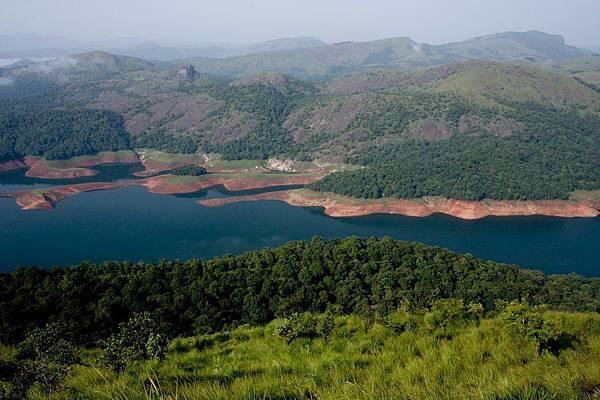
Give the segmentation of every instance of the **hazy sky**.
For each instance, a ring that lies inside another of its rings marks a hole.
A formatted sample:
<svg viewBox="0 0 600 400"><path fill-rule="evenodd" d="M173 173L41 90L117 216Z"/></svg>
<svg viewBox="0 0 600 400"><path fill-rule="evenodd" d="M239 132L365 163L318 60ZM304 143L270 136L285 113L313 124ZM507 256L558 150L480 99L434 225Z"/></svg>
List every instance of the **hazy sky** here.
<svg viewBox="0 0 600 400"><path fill-rule="evenodd" d="M85 41L131 36L157 40L184 40L198 42L255 42L279 37L300 36L314 36L329 42L347 40L361 41L394 36L409 36L418 41L436 44L463 39L474 36L508 30L520 31L534 29L563 35L569 44L588 45L600 45L600 0L368 0L216 0L212 1L198 0L0 0L0 33L32 33L64 36Z"/></svg>

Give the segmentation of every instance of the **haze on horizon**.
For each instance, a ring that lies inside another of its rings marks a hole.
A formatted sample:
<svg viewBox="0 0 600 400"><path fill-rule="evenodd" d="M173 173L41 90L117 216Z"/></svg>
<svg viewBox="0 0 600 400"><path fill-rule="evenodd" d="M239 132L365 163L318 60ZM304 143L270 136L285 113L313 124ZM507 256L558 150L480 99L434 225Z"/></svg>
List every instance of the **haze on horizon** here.
<svg viewBox="0 0 600 400"><path fill-rule="evenodd" d="M49 36L62 36L79 41L107 40L122 37L135 37L151 40L196 43L250 43L283 37L312 36L328 42L349 40L364 41L389 37L408 36L419 42L438 44L509 30L519 31L536 30L563 35L569 44L584 46L600 44L600 3L596 0L498 0L482 2L477 0L460 0L449 2L430 0L376 0L369 2L357 0L306 0L302 1L270 0L255 1L231 0L210 1L174 0L167 2L163 0L105 0L101 2L89 0L0 0L0 34L27 33Z"/></svg>

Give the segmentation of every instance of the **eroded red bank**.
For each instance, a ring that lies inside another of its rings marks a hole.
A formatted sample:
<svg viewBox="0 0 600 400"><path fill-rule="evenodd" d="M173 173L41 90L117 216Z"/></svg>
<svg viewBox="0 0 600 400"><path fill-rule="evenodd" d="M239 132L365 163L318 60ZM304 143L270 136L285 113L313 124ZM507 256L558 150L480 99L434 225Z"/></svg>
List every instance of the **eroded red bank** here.
<svg viewBox="0 0 600 400"><path fill-rule="evenodd" d="M0 162L0 173L6 172L27 167L27 165L21 161L19 160L7 160L9 161Z"/></svg>
<svg viewBox="0 0 600 400"><path fill-rule="evenodd" d="M281 191L254 195L202 200L198 202L205 206L219 206L235 202L265 200L279 200L294 206L312 206L324 208L325 214L335 217L344 217L361 216L378 213L385 213L419 217L423 217L438 213L442 213L464 219L477 219L489 216L518 216L541 215L563 217L594 217L599 215L600 203L588 201L547 200L539 201L488 201L484 202L442 199L405 200L401 199L388 199L384 201L361 202L361 204L345 204L343 199L325 197L320 194L311 195L308 191ZM349 203L354 203L355 199L347 199Z"/></svg>
<svg viewBox="0 0 600 400"><path fill-rule="evenodd" d="M40 157L29 156L25 158L25 165L29 167L26 176L34 178L49 179L71 179L96 175L99 172L90 168L97 165L108 164L128 164L140 162L137 155L132 152L124 154L112 153L100 154L94 157L77 159L71 159L59 168L51 168L49 162Z"/></svg>
<svg viewBox="0 0 600 400"><path fill-rule="evenodd" d="M327 215L335 217L344 217L361 216L378 213L385 213L419 217L424 217L438 212L464 219L476 219L488 216L517 216L540 215L564 217L594 217L599 215L600 203L589 200L574 201L560 200L525 201L487 201L483 202L434 198L415 200L393 199L364 201L338 196L329 196L307 190L288 190L251 195L202 200L198 201L201 205L214 207L236 202L266 200L274 200L283 201L294 206L311 206L322 207ZM173 175L161 175L142 179L116 183L106 182L75 184L28 192L5 193L4 196L16 198L17 203L23 210L47 210L53 208L56 203L68 197L84 192L115 189L130 186L145 186L151 193L164 194L190 193L221 185L231 191L249 190L290 185L306 185L318 180L322 176L292 175L275 175L271 178L240 177L233 174L231 176L221 175L207 176L181 184Z"/></svg>
<svg viewBox="0 0 600 400"><path fill-rule="evenodd" d="M279 175L269 179L245 178L233 176L207 176L192 182L184 184L174 183L172 175L161 175L149 178L122 182L100 182L75 184L53 187L47 189L22 192L4 193L4 197L13 197L21 208L25 210L45 210L52 209L56 203L66 198L84 192L115 189L131 186L145 186L151 193L164 194L171 194L190 193L221 185L231 191L236 191L266 188L275 186L298 185L308 184L320 179L320 176L311 176Z"/></svg>

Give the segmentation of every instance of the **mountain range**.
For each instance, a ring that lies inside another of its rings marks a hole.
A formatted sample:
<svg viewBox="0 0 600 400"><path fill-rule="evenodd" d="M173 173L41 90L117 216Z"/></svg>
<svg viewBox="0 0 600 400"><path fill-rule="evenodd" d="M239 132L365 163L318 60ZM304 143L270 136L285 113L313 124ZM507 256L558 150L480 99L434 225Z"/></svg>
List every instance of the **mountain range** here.
<svg viewBox="0 0 600 400"><path fill-rule="evenodd" d="M0 59L39 58L58 57L94 51L103 51L118 55L124 55L158 61L174 60L189 57L202 57L219 58L280 50L290 50L315 47L326 44L318 39L309 37L281 38L253 44L241 44L229 43L205 44L169 42L160 43L137 38L122 38L90 42L81 42L62 37L52 36L42 36L30 34L13 34L9 35L0 35Z"/></svg>
<svg viewBox="0 0 600 400"><path fill-rule="evenodd" d="M270 50L266 52L215 59L193 57L172 62L154 61L103 52L91 52L39 62L22 61L0 70L0 92L8 132L28 120L34 101L38 109L104 110L121 119L131 147L156 149L174 153L218 153L229 159L288 157L328 163L353 162L397 171L400 154L444 154L451 149L456 159L439 167L437 174L450 170L463 171L471 165L488 162L490 148L505 146L512 159L496 159L488 170L497 187L513 185L505 180L516 174L507 170L522 162L522 157L536 159L520 169L537 168L517 180L519 185L507 193L497 191L494 198L564 198L571 190L600 187L596 166L600 157L598 122L600 111L600 57L565 44L561 37L533 31L522 33L507 32L440 46L423 45L403 37L360 43L323 44L311 39L292 39L264 44L249 51ZM4 158L58 153L46 147L19 146L18 133L3 138ZM72 155L105 149L81 142L62 154ZM542 174L542 164L559 165L559 157L570 172L565 179L564 169L556 169L556 176ZM478 198L495 192L480 188L456 193L459 198ZM53 135L53 121L45 116L38 128ZM528 189L525 185L533 179L556 190ZM445 195L438 180L422 193ZM374 187L368 194L351 190L350 195L382 196ZM325 181L323 190L340 191L339 185ZM107 116L85 114L86 121L95 121ZM415 141L419 147L432 142L431 148L405 148ZM344 189L368 186L351 181ZM112 118L109 132L121 132ZM398 185L380 182L379 186L397 189ZM413 168L428 168L404 159ZM292 50L272 50L281 47L297 46ZM468 149L476 149L474 154L461 154ZM395 191L390 188L388 195L404 195ZM468 166L465 162L468 157L476 157ZM33 129L23 125L22 132Z"/></svg>
<svg viewBox="0 0 600 400"><path fill-rule="evenodd" d="M0 36L0 59L56 57L92 51L105 51L113 54L130 56L159 61L169 61L187 58L196 66L231 75L264 72L274 70L285 73L308 75L318 73L352 70L358 66L403 67L429 66L452 61L477 58L492 59L511 59L525 57L544 59L561 59L591 54L589 50L580 49L567 45L562 37L535 31L525 32L507 32L484 36L444 45L431 45L417 42L407 37L392 38L365 42L347 42L328 44L318 39L309 37L281 38L251 45L231 44L165 44L134 38L125 38L93 42L79 42L60 37L47 37L21 34Z"/></svg>

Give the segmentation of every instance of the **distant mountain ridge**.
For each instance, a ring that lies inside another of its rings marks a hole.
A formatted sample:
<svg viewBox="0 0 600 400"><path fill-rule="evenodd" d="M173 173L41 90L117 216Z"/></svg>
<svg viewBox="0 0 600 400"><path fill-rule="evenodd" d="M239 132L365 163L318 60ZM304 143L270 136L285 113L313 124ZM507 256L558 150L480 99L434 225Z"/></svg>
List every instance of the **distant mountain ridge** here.
<svg viewBox="0 0 600 400"><path fill-rule="evenodd" d="M215 45L211 44L203 45L197 45L161 44L157 42L133 38L125 38L93 42L79 42L60 37L46 37L34 35L0 35L0 58L27 58L58 57L95 51L103 51L114 54L136 57L150 60L165 61L194 57L223 58L272 51L318 47L327 44L318 39L310 37L295 37L276 39L244 46L231 44Z"/></svg>
<svg viewBox="0 0 600 400"><path fill-rule="evenodd" d="M244 76L266 72L276 72L299 76L320 75L327 74L334 75L349 72L355 72L369 68L409 68L433 66L450 62L477 59L502 60L524 58L555 60L591 55L591 51L577 48L566 44L562 36L536 31L522 32L504 32L472 38L463 41L437 45L419 43L408 37L389 38L365 42L347 41L330 45L314 37L300 37L282 38L249 45L194 45L164 44L133 38L125 38L106 41L82 43L58 37L38 37L34 35L0 35L0 59L57 57L93 51L101 51L151 60L193 64L206 72L232 76Z"/></svg>
<svg viewBox="0 0 600 400"><path fill-rule="evenodd" d="M496 60L498 61L525 58L549 60L555 60L589 55L588 51L566 45L563 37L536 31L527 32L506 32L469 39L464 41L435 46L417 42L407 37L390 38L366 42L345 42L308 48L289 50L281 50L219 59L201 58L192 58L183 60L206 72L232 76L241 76L267 72L277 72L302 77L320 75L335 75L375 68L419 68L474 59Z"/></svg>
<svg viewBox="0 0 600 400"><path fill-rule="evenodd" d="M505 32L477 37L463 41L447 44L439 47L439 51L450 56L468 58L503 59L510 58L533 57L547 59L561 59L581 56L586 54L585 51L572 46L566 45L564 38L559 35L553 35L538 31L529 31L527 32Z"/></svg>

